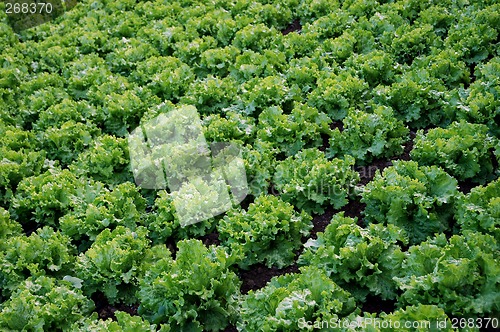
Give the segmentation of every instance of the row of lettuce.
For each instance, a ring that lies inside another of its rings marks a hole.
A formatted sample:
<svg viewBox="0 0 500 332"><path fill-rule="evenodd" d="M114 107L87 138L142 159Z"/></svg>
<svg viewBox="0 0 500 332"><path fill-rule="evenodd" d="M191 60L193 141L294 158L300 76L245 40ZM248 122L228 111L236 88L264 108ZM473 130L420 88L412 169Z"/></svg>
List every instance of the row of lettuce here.
<svg viewBox="0 0 500 332"><path fill-rule="evenodd" d="M342 208L347 202L348 195L359 179L359 175L352 168L374 158L389 157L400 154L408 135L408 129L382 111L373 114L357 113L344 119L344 130L330 130L330 144L325 153L313 148L303 149L279 162L280 150L274 147L272 142L257 139L253 147L248 145L243 146L243 156L250 180L250 188L255 196L268 191L271 182L285 200L308 212L323 212L325 207ZM38 146L39 141L36 133L7 125L0 125L1 134L0 147L4 159L2 163L0 188L2 195L1 205L15 207L12 211L18 220L24 222L33 221L40 224L55 226L58 219L65 214L65 207L69 202L65 196L80 193L77 178L82 178L84 182L103 182L94 186L112 188L124 182L133 180L129 166L128 148L125 139L104 135L89 143L90 147L76 158L63 172L57 159ZM438 166L460 181L468 180L477 183L484 183L497 177L500 155L500 141L489 133L485 125L456 122L445 128L430 129L426 132L417 131L410 157L423 166ZM267 123L257 131L268 137L278 137L271 132L290 128L283 116L284 126L274 123ZM70 182L71 186L53 182L59 173L64 174L59 176ZM209 136L214 128L206 127ZM312 128L316 125L304 122ZM456 180L449 185L456 186ZM226 123L228 128L236 129Z"/></svg>
<svg viewBox="0 0 500 332"><path fill-rule="evenodd" d="M257 124L245 121L241 116L234 114L226 118L211 115L204 119L205 136L211 141L228 141L238 135L247 140L251 132L258 136L250 143L239 140L249 176L251 193L255 195L268 192L271 182L291 200L297 207L316 212L321 212L327 199L336 208L343 206L346 200L336 196L320 197L313 204L302 191L292 188L305 184L311 189L321 190L321 186L330 187L332 183L323 182L321 174L306 174L315 165L309 164L299 165L302 160L313 160L331 165L317 172L341 171L337 176L340 187L355 185L356 175L348 170L351 166L362 167L377 159L398 157L403 151L403 144L409 141L409 130L402 121L396 120L389 108L379 107L372 113L357 111L350 112L342 122L343 129L330 129L331 119L304 104L296 104L290 114L284 114L276 108L267 109L259 116ZM0 189L2 205L7 206L16 196L22 196L39 176L54 169L68 168L74 176L85 176L104 183L110 187L133 179L129 164L129 153L126 139L107 134L100 135L95 139L84 129L85 125L69 121L81 130L63 123L61 127L36 130L27 130L4 123L0 123L0 147L4 160L1 170ZM410 157L421 165L430 166L439 166L460 181L471 181L477 183L485 183L495 178L500 157L500 140L490 133L486 125L462 121L451 123L448 127L417 131ZM175 105L161 104L155 113L168 112ZM322 154L318 148L328 136L328 145ZM75 116L60 110L60 116ZM44 221L36 222L49 223L51 219ZM341 196L345 196L342 191L337 193Z"/></svg>
<svg viewBox="0 0 500 332"><path fill-rule="evenodd" d="M483 184L498 177L498 164L500 157L500 141L489 133L484 125L461 122L452 124L444 129L438 128L417 132L410 157L414 160L400 165L396 161L393 167L386 170L383 176L379 174L364 187L358 185L361 176L354 170L358 154L370 156L380 150L380 145L402 150L401 138L393 137L389 119L376 118L377 113L366 117L369 121L346 119L344 131L332 130L331 145L325 152L312 148L302 149L294 155L278 161L279 151L261 140L257 150L243 146L243 158L248 172L250 191L255 196L269 192L280 195L283 200L308 213L323 213L328 206L338 210L345 206L349 199L361 194L363 202L367 204L364 214L367 222L382 222L386 220L396 220L413 225L416 229L409 231L413 243L423 240L429 235L448 230L448 221L453 214L452 202L457 193L458 181L467 180ZM18 223L33 227L47 226L58 227L76 240L81 240L84 235L90 242L106 227L116 224L115 218L125 225L131 225L143 217L146 210L154 205L164 215L163 219L149 218L147 222L154 230L154 240L164 241L177 231L176 239L204 233L211 223L207 221L181 230L174 228L174 212L168 204L169 195L164 191L139 190L134 184L130 169L126 140L106 135L100 137L67 168L61 168L58 162L48 157L46 151L36 149L37 140L32 132L4 125L1 129L0 148L4 157L0 170L0 183L1 203ZM379 127L372 136L369 131L362 132L366 138L357 135L364 123ZM399 129L407 134L408 130L402 125ZM407 209L410 204L416 205L416 209ZM343 134L342 141L335 138ZM388 153L388 149L382 149L381 153ZM393 204L392 200L398 200L399 204Z"/></svg>
<svg viewBox="0 0 500 332"><path fill-rule="evenodd" d="M500 7L496 1L356 1L305 0L253 1L83 1L56 21L14 35L2 10L0 14L0 310L0 330L57 331L219 331L232 324L242 331L318 330L316 323L371 318L386 322L426 320L445 321L453 317L492 317L500 311L500 269L497 262L500 242L500 184L498 166L500 159L500 59L499 48ZM206 139L211 142L234 142L240 144L251 192L248 208L233 208L224 215L183 228L179 225L169 192L139 189L133 182L126 135L140 123L184 105L194 105L202 117ZM300 272L273 278L264 288L241 295L239 272L260 263L281 268L294 263L298 252ZM337 212L356 198L366 205L361 221L336 212L326 230L306 242L312 229L312 217L332 208ZM414 135L411 161L396 161L364 186L356 170L380 159L397 158ZM138 317L117 311L115 321L98 319L93 299L102 292L111 305L140 304ZM372 297L397 302L393 313L372 314L362 309ZM207 247L198 239L216 231L221 245ZM302 30L284 34L279 32L298 19ZM466 181L479 185L466 195L457 190ZM374 327L373 331L394 330L394 325Z"/></svg>

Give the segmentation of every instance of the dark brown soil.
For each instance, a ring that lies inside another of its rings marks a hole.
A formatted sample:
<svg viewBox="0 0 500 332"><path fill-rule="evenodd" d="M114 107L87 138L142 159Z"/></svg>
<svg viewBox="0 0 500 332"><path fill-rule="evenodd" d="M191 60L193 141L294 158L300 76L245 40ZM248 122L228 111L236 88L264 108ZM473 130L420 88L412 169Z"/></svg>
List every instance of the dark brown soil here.
<svg viewBox="0 0 500 332"><path fill-rule="evenodd" d="M281 31L282 35L286 35L292 32L296 31L300 32L302 27L299 19L295 19L289 26Z"/></svg>
<svg viewBox="0 0 500 332"><path fill-rule="evenodd" d="M309 238L316 239L317 239L317 233L320 232L324 232L325 228L329 224L334 213L334 209L327 209L324 214L321 215L317 215L313 216L313 228L310 232L310 234Z"/></svg>
<svg viewBox="0 0 500 332"><path fill-rule="evenodd" d="M398 156L392 158L392 160L404 160L406 161L411 160L410 153L413 148L414 142L414 140L416 136L416 132L414 131L410 131L410 138L404 145L404 151L402 155Z"/></svg>
<svg viewBox="0 0 500 332"><path fill-rule="evenodd" d="M220 245L219 235L217 231L215 231L211 233L201 237L200 239L206 246L215 245Z"/></svg>
<svg viewBox="0 0 500 332"><path fill-rule="evenodd" d="M378 159L373 161L370 165L364 166L356 166L355 169L358 173L360 177L360 179L359 184L363 186L365 185L372 180L377 172L378 171L382 172L386 167L392 166L392 162L389 160L380 160Z"/></svg>
<svg viewBox="0 0 500 332"><path fill-rule="evenodd" d="M348 204L341 209L341 211L344 211L344 216L358 219L358 224L361 225L362 223L362 213L364 210L366 206L367 205L361 202L359 197L355 198L357 199L350 200Z"/></svg>
<svg viewBox="0 0 500 332"><path fill-rule="evenodd" d="M368 295L361 308L363 312L375 313L379 314L383 312L388 313L386 314L393 312L395 309L395 301L382 300L381 298Z"/></svg>
<svg viewBox="0 0 500 332"><path fill-rule="evenodd" d="M473 182L469 180L466 181L462 181L458 183L458 190L463 193L466 194L470 193L471 190L479 184Z"/></svg>
<svg viewBox="0 0 500 332"><path fill-rule="evenodd" d="M102 292L96 292L91 297L94 302L96 307L94 311L98 313L99 318L105 320L109 318L116 321L115 312L118 311L122 311L127 313L133 316L137 315L137 311L140 304L127 305L123 304L113 305L109 304L108 300Z"/></svg>
<svg viewBox="0 0 500 332"><path fill-rule="evenodd" d="M359 184L364 186L373 179L377 171L382 173L385 168L393 165L392 161L397 160L403 160L407 161L411 160L410 153L413 148L413 141L416 135L415 131L410 131L410 138L404 145L404 149L402 154L388 159L377 158L372 161L369 165L359 166L355 167L355 170L360 174L360 180Z"/></svg>
<svg viewBox="0 0 500 332"><path fill-rule="evenodd" d="M299 272L298 267L296 264L281 269L275 268L269 268L262 264L256 264L248 270L239 270L239 276L242 281L242 285L240 289L242 294L247 294L251 290L257 290L264 287L271 279L273 277L289 273L295 273Z"/></svg>
<svg viewBox="0 0 500 332"><path fill-rule="evenodd" d="M36 232L37 229L41 228L42 225L34 221L29 221L25 223L20 223L26 236L30 236L32 233Z"/></svg>
<svg viewBox="0 0 500 332"><path fill-rule="evenodd" d="M166 243L166 247L168 248L172 255L172 258L175 259L178 248L177 249L177 244L173 238L169 238Z"/></svg>
<svg viewBox="0 0 500 332"><path fill-rule="evenodd" d="M334 121L329 125L331 126L329 126L331 130L333 130L337 129L341 132L342 132L344 128L343 126L343 122L341 121Z"/></svg>
<svg viewBox="0 0 500 332"><path fill-rule="evenodd" d="M322 144L318 149L323 152L327 152L326 151L329 146L329 142L330 136L324 133L321 134Z"/></svg>
<svg viewBox="0 0 500 332"><path fill-rule="evenodd" d="M491 159L492 161L493 171L496 173L498 171L499 167L499 160L497 158L493 149L491 149L490 152Z"/></svg>

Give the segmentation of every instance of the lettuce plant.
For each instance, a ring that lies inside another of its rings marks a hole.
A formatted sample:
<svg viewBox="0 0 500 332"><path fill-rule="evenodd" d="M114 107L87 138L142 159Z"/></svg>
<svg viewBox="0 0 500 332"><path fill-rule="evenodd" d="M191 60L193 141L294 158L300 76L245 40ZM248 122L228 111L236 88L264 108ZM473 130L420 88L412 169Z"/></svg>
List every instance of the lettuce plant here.
<svg viewBox="0 0 500 332"><path fill-rule="evenodd" d="M315 21L319 17L325 16L335 11L340 9L340 3L334 2L332 3L325 0L306 0L299 3L297 7L298 16L304 19L304 22L311 22Z"/></svg>
<svg viewBox="0 0 500 332"><path fill-rule="evenodd" d="M226 76L236 60L236 58L241 52L239 49L233 46L227 46L222 48L212 48L205 51L200 55L200 63L199 65L203 71L217 76L222 77Z"/></svg>
<svg viewBox="0 0 500 332"><path fill-rule="evenodd" d="M247 117L233 111L228 111L222 117L218 114L213 114L206 116L203 120L205 138L210 142L231 142L240 143L247 142L254 138L255 128L255 119L251 117Z"/></svg>
<svg viewBox="0 0 500 332"><path fill-rule="evenodd" d="M136 68L137 64L149 57L158 56L158 51L153 46L146 42L133 37L131 38L122 39L116 38L109 38L111 51L105 55L105 60L108 68L114 73L118 73L127 76ZM129 22L129 24L134 24L139 28L138 20L141 19L133 12L129 11L127 12L121 12L117 16L123 15Z"/></svg>
<svg viewBox="0 0 500 332"><path fill-rule="evenodd" d="M253 25L251 23L236 33L233 41L233 45L239 49L244 50L249 50L260 51L265 49L269 49L270 47L275 41L278 35L276 29L268 27L261 23Z"/></svg>
<svg viewBox="0 0 500 332"><path fill-rule="evenodd" d="M361 202L365 203L366 207L364 211L365 221L373 223L393 224L400 227L406 231L412 245L423 241L429 236L445 231L448 227L453 215L454 204L458 193L456 180L439 167L435 166L419 166L415 161L395 161L392 166L385 169L382 174L378 172L373 180L364 187L361 193Z"/></svg>
<svg viewBox="0 0 500 332"><path fill-rule="evenodd" d="M66 80L67 86L66 90L73 99L77 100L89 98L89 90L92 86L101 84L107 81L112 77L112 73L106 65L104 60L96 54L88 54L69 61L65 62L61 69L63 78Z"/></svg>
<svg viewBox="0 0 500 332"><path fill-rule="evenodd" d="M141 265L146 256L146 251L149 247L149 241L147 238L147 230L143 227L139 227L134 231L119 225L112 231L105 229L97 236L95 241L92 245L86 252L79 255L76 262L75 269L77 277L83 280L83 290L85 294L90 296L97 291L102 291L110 303L116 303L122 301L126 303L131 303L135 300L134 296L137 289L138 282L142 275Z"/></svg>
<svg viewBox="0 0 500 332"><path fill-rule="evenodd" d="M293 19L293 12L291 9L293 5L297 5L298 1L294 0L279 0L272 4L269 3L251 2L249 8L245 12L245 14L254 19L254 22L263 23L268 27L272 26L279 30L281 30L287 26Z"/></svg>
<svg viewBox="0 0 500 332"><path fill-rule="evenodd" d="M57 104L70 97L68 93L63 87L64 81L60 74L50 73L45 72L40 74L37 78L29 81L22 82L19 87L21 93L16 97L18 106L15 113L15 123L26 128L30 128L38 119L40 113L52 106Z"/></svg>
<svg viewBox="0 0 500 332"><path fill-rule="evenodd" d="M69 282L45 276L40 276L36 277L30 277L23 281L14 292L10 299L3 303L0 309L0 326L1 330L18 331L71 331L70 326L76 321L91 313L94 308L94 303L82 294L82 291Z"/></svg>
<svg viewBox="0 0 500 332"><path fill-rule="evenodd" d="M347 117L343 120L344 128L341 133L337 127L332 133L330 140L330 146L327 153L327 157L336 157L348 154L356 158L356 162L367 163L371 162L373 158L378 158L382 157L386 158L401 154L403 151L403 144L408 138L409 129L401 121L396 119L391 108L387 107L379 106L371 113L356 111L349 111Z"/></svg>
<svg viewBox="0 0 500 332"><path fill-rule="evenodd" d="M110 318L103 320L98 318L97 313L94 313L90 316L81 319L70 326L70 331L81 332L86 332L90 331L97 332L153 332L157 331L162 332L166 332L171 331L169 326L165 324L158 330L155 324L151 324L147 321L138 316L132 316L126 312L116 311L114 314L117 320L113 320Z"/></svg>
<svg viewBox="0 0 500 332"><path fill-rule="evenodd" d="M327 114L334 120L341 120L345 118L349 109L353 108L362 107L358 102L360 98L368 89L368 84L362 79L347 72L343 72L338 75L328 72L319 77L316 89L311 92L308 101L308 105L315 107L320 111Z"/></svg>
<svg viewBox="0 0 500 332"><path fill-rule="evenodd" d="M350 317L350 322L355 321L360 321L364 323L357 326L350 327L344 331L360 331L383 332L400 332L415 331L419 332L436 331L453 332L452 323L449 317L442 308L435 305L417 304L418 305L407 306L403 309L399 309L389 313L381 312L380 315L364 312L362 316ZM469 331L467 328L463 331Z"/></svg>
<svg viewBox="0 0 500 332"><path fill-rule="evenodd" d="M487 59L489 55L494 55L495 51L494 47L495 43L495 39L498 35L498 30L493 27L500 22L497 15L498 9L498 3L492 2L488 3L486 2L476 7L475 5L465 8L457 13L457 24L453 24L450 28L448 35L445 41L445 46L456 50L464 61L469 64L476 64Z"/></svg>
<svg viewBox="0 0 500 332"><path fill-rule="evenodd" d="M460 53L452 49L446 49L436 54L431 54L428 56L420 56L413 61L412 65L413 69L426 68L430 76L431 77L439 79L450 89L459 88L466 84L470 83L470 75L469 70L464 62L460 60Z"/></svg>
<svg viewBox="0 0 500 332"><path fill-rule="evenodd" d="M498 243L500 243L500 178L484 186L479 186L472 189L470 193L459 198L455 212L455 218L460 226L461 231L467 230L484 233L493 236Z"/></svg>
<svg viewBox="0 0 500 332"><path fill-rule="evenodd" d="M341 36L343 32L349 28L354 22L354 18L347 11L340 8L335 9L337 10L331 10L315 20L310 24L306 24L304 28L304 32L314 32L318 34L317 38L321 40L332 39Z"/></svg>
<svg viewBox="0 0 500 332"><path fill-rule="evenodd" d="M142 88L132 88L119 93L113 91L111 92L103 98L103 105L100 109L101 116L104 120L104 132L114 135L123 137L128 135L129 131L136 127L139 123L142 116L146 111L148 106L143 99L146 99ZM148 94L148 99L151 98Z"/></svg>
<svg viewBox="0 0 500 332"><path fill-rule="evenodd" d="M173 55L178 59L190 66L192 66L199 63L201 54L205 51L216 47L217 43L216 39L212 36L208 35L197 37L191 40L181 40L175 43L174 47L174 51Z"/></svg>
<svg viewBox="0 0 500 332"><path fill-rule="evenodd" d="M320 74L318 68L318 64L315 63L314 58L306 57L302 57L300 58L292 58L290 61L290 66L284 70L286 70L285 74L287 79L287 83L290 88L291 93L297 96L305 99L315 86L317 79ZM299 50L295 50L295 43L300 43L300 46L303 46L303 34L289 34L288 40L285 40L288 52L299 52Z"/></svg>
<svg viewBox="0 0 500 332"><path fill-rule="evenodd" d="M490 179L493 175L493 149L497 143L496 139L488 134L488 126L480 124L473 124L462 121L452 123L448 128L438 128L430 129L426 134L421 130L418 131L414 143L414 147L411 153L411 157L422 165L435 165L440 166L451 175L462 181L469 179L475 182L483 182Z"/></svg>
<svg viewBox="0 0 500 332"><path fill-rule="evenodd" d="M436 305L416 304L411 306L407 306L403 309L396 310L391 313L381 313L380 318L387 321L392 321L394 326L396 326L395 321L399 322L401 326L404 326L405 322L409 322L413 323L417 321L424 322L429 322L430 325L426 326L420 326L414 330L424 332L429 330L429 326L431 331L440 331L453 332L452 324L449 316L445 313L443 309ZM383 328L380 330L386 332L397 331L401 331L399 332L407 331L407 328L401 328L400 330L392 328ZM446 328L442 327L444 321Z"/></svg>
<svg viewBox="0 0 500 332"><path fill-rule="evenodd" d="M376 86L379 84L387 84L392 82L397 71L395 66L393 65L395 61L393 54L379 50L374 50L365 54L352 54L345 64L356 70L362 78L372 86Z"/></svg>
<svg viewBox="0 0 500 332"><path fill-rule="evenodd" d="M436 35L433 27L429 24L403 24L397 28L390 46L392 52L400 63L411 63L416 56L429 53L433 47L440 47L443 41Z"/></svg>
<svg viewBox="0 0 500 332"><path fill-rule="evenodd" d="M100 233L105 229L112 229L118 226L124 226L133 230L139 225L143 223L143 215L145 211L146 202L139 192L137 187L128 181L117 186L111 191L104 188L92 201L79 204L70 212L61 217L59 221L61 231L76 240L87 239L93 242Z"/></svg>
<svg viewBox="0 0 500 332"><path fill-rule="evenodd" d="M242 147L242 156L244 161L249 191L254 196L258 196L264 193L268 193L274 171L275 170L277 149L273 147L273 143L266 142L256 139L252 145L248 144Z"/></svg>
<svg viewBox="0 0 500 332"><path fill-rule="evenodd" d="M91 114L93 122L105 122L106 117L110 115L109 112L103 112L102 107L108 102L110 102L110 97L119 94L124 94L129 91L134 90L135 84L123 76L118 74L110 74L107 80L98 82L90 87L87 93L87 104L91 105ZM130 110L126 110L120 119L126 119L130 113ZM96 107L97 111L93 109L92 106ZM115 104L120 101L114 101ZM117 120L117 125L119 124Z"/></svg>
<svg viewBox="0 0 500 332"><path fill-rule="evenodd" d="M237 263L242 268L248 269L253 264L263 262L269 267L274 266L281 268L291 264L295 256L295 251L300 248L302 237L308 235L312 225L310 216L306 212L297 213L291 204L282 201L279 197L267 195L261 195L245 210L230 210L217 226L221 243L235 252L243 255L242 260Z"/></svg>
<svg viewBox="0 0 500 332"><path fill-rule="evenodd" d="M337 319L347 316L357 310L354 298L346 291L333 282L322 270L315 267L310 266L301 268L300 273L294 274L288 274L273 278L263 289L252 291L242 298L241 309L241 317L237 326L240 331L297 331L305 328L312 331L312 325L308 329L305 322L318 323Z"/></svg>
<svg viewBox="0 0 500 332"><path fill-rule="evenodd" d="M168 56L164 57L158 56L152 56L139 63L135 72L130 75L136 79L137 84L146 86L156 95L163 99L172 100L177 100L184 95L190 84L194 79L193 70L187 64L176 58Z"/></svg>
<svg viewBox="0 0 500 332"><path fill-rule="evenodd" d="M237 109L244 114L249 115L254 115L258 114L267 108L273 106L282 102L286 97L289 89L286 85L286 81L279 75L271 75L263 78L259 77L255 77L248 80L243 83L238 92L237 101Z"/></svg>
<svg viewBox="0 0 500 332"><path fill-rule="evenodd" d="M234 257L229 256L223 248L211 246L207 248L198 240L182 240L177 243L178 250L174 261L168 254L149 265L144 278L141 281L138 296L140 301L139 314L154 324L168 323L174 331L221 331L230 323L234 323L238 311L237 304L240 282L236 274L228 269L234 262Z"/></svg>
<svg viewBox="0 0 500 332"><path fill-rule="evenodd" d="M47 226L45 226L29 236L23 234L3 239L0 254L0 287L2 295L7 296L20 284L26 279L31 276L47 275L57 277L61 277L65 274L71 273L74 267L76 249L71 243L70 238ZM17 226L10 229L15 232ZM5 231L9 232L7 228L2 230Z"/></svg>
<svg viewBox="0 0 500 332"><path fill-rule="evenodd" d="M264 78L270 76L279 76L286 66L286 55L279 50L274 49L272 50L266 50L259 52L248 50L237 56L233 64L231 64L231 69L230 76L234 78L239 82L244 82L256 77Z"/></svg>
<svg viewBox="0 0 500 332"><path fill-rule="evenodd" d="M271 107L264 110L259 116L259 122L257 128L257 137L264 141L269 142L275 146L287 156L292 156L304 148L318 147L322 145L323 141L321 135L324 134L329 134L330 130L329 126L331 119L325 114L312 107L298 103L295 104L290 114L284 114L283 110L279 107Z"/></svg>
<svg viewBox="0 0 500 332"><path fill-rule="evenodd" d="M21 235L22 231L22 228L20 224L10 219L10 215L8 211L0 207L0 251L7 249L8 238L9 239L16 236Z"/></svg>
<svg viewBox="0 0 500 332"><path fill-rule="evenodd" d="M478 64L474 73L477 78L468 88L462 92L460 101L458 105L457 113L459 119L463 119L471 123L479 123L487 125L491 133L500 139L500 130L498 124L500 104L500 85L498 82L500 75L500 57L497 56L485 63Z"/></svg>
<svg viewBox="0 0 500 332"><path fill-rule="evenodd" d="M187 225L182 227L176 211L172 196L171 194L164 190L158 191L156 199L155 199L152 212L147 215L145 221L150 232L149 236L155 244L158 243L163 243L171 237L175 239L186 239L192 237L202 236L215 228L214 222L213 218L205 219L199 222ZM190 205L194 209L199 209L199 207L195 205ZM197 198L202 198L200 193L197 191ZM207 188L210 190L214 188Z"/></svg>
<svg viewBox="0 0 500 332"><path fill-rule="evenodd" d="M447 125L455 118L456 109L450 104L454 93L447 90L445 85L439 78L433 77L431 72L426 67L417 67L406 71L395 78L395 82L388 86L379 85L374 90L373 95L376 102L393 108L397 118L403 121L411 127L418 128L422 128L431 125Z"/></svg>
<svg viewBox="0 0 500 332"><path fill-rule="evenodd" d="M379 224L371 224L365 229L356 224L357 220L349 217L344 217L344 212L334 215L324 232L319 232L317 240L309 239L305 245L305 249L298 262L302 265L311 265L321 269L337 284L348 291L357 299L361 301L365 300L366 295L371 294L379 295L384 299L395 299L397 287L392 278L399 276L401 265L405 256L399 245L408 243L404 231L393 225L384 226Z"/></svg>
<svg viewBox="0 0 500 332"><path fill-rule="evenodd" d="M147 227L149 231L149 236L155 244L160 243L164 243L173 233L175 229L180 228L180 223L176 217L172 199L169 193L165 190L161 190L157 193L157 197L153 206L153 211L148 214L146 222L147 222ZM200 227L205 221L194 225L189 225L184 229L187 231L195 226ZM202 225L206 227L209 225Z"/></svg>
<svg viewBox="0 0 500 332"><path fill-rule="evenodd" d="M0 154L3 158L0 167L0 204L6 207L12 200L18 185L22 180L29 177L38 175L43 172L46 153L42 151L34 151L30 149L21 149L16 151L4 146L0 146ZM0 134L9 135L12 133L8 131L5 132L0 131Z"/></svg>
<svg viewBox="0 0 500 332"><path fill-rule="evenodd" d="M59 160L64 166L75 160L80 153L85 149L90 146L93 139L100 134L100 130L92 123L83 123L70 120L59 126L50 127L45 131L40 133L40 138L43 147L50 159Z"/></svg>
<svg viewBox="0 0 500 332"><path fill-rule="evenodd" d="M76 206L86 201L94 198L97 193L101 190L102 185L96 183L85 177L78 177L67 169L62 170L55 167L50 167L50 169L44 173L36 176L27 177L22 180L17 187L17 190L11 204L11 214L12 218L22 223L32 221L42 225L46 225L55 226L58 222L60 217L69 212Z"/></svg>
<svg viewBox="0 0 500 332"><path fill-rule="evenodd" d="M398 306L403 307L409 305L427 304L439 306L449 315L460 317L476 317L481 314L487 316L500 311L500 295L498 291L500 270L497 261L499 249L498 244L492 236L465 230L462 235L454 235L448 241L443 233L418 245L410 247L402 267L404 276L395 279L403 293L398 300Z"/></svg>
<svg viewBox="0 0 500 332"><path fill-rule="evenodd" d="M280 193L283 200L291 203L300 209L303 209L308 212L323 213L326 206L333 206L336 210L348 204L347 197L351 194L354 187L359 179L359 174L352 169L355 159L348 155L341 159L327 160L323 152L313 149L304 149L295 155L284 160L278 163L273 179L274 187Z"/></svg>
<svg viewBox="0 0 500 332"><path fill-rule="evenodd" d="M79 154L75 161L69 167L74 174L81 175L85 175L97 181L113 185L129 181L133 182L133 176L129 166L130 160L127 143L126 139L117 137L110 135L102 135L94 140L87 150Z"/></svg>
<svg viewBox="0 0 500 332"><path fill-rule="evenodd" d="M12 151L35 150L39 148L39 143L36 139L36 135L31 131L22 129L13 125L9 125L3 121L0 121L0 146Z"/></svg>
<svg viewBox="0 0 500 332"><path fill-rule="evenodd" d="M36 131L44 131L54 127L61 127L65 122L72 121L76 123L84 123L90 119L94 120L98 112L87 100L75 101L68 97L57 103L52 104L46 109L42 109L39 114L37 121L32 125ZM45 77L46 79L50 79L49 77Z"/></svg>
<svg viewBox="0 0 500 332"><path fill-rule="evenodd" d="M191 83L184 96L180 100L181 103L186 104L193 105L198 109L201 114L213 114L224 113L225 110L231 108L235 101L237 96L238 84L233 77L229 76L222 78L211 76L207 76L206 78L195 81Z"/></svg>
<svg viewBox="0 0 500 332"><path fill-rule="evenodd" d="M31 176L40 174L43 170L44 166L44 162L47 155L45 151L39 151L39 143L36 139L36 135L31 131L23 130L14 126L4 124L0 119L0 155L2 159L0 166L0 204L5 207L11 201L18 184L24 178Z"/></svg>

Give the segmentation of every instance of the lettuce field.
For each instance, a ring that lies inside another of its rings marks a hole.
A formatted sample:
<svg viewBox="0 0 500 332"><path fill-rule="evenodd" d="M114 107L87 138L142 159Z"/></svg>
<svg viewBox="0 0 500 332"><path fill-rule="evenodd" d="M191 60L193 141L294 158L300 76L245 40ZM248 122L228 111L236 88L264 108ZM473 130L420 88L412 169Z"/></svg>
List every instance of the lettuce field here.
<svg viewBox="0 0 500 332"><path fill-rule="evenodd" d="M500 328L500 1L494 0L209 0L115 0L51 1L8 0L0 2L0 331L250 331L488 331Z"/></svg>

